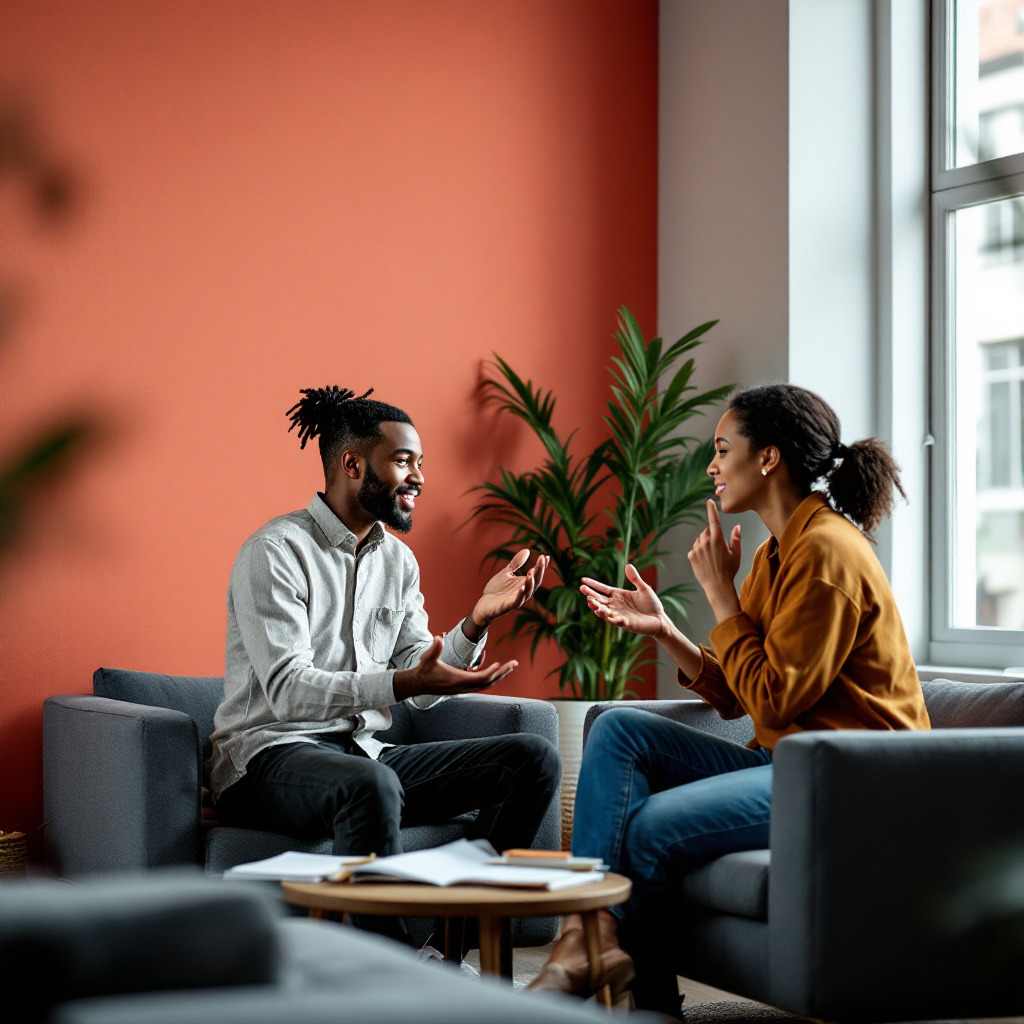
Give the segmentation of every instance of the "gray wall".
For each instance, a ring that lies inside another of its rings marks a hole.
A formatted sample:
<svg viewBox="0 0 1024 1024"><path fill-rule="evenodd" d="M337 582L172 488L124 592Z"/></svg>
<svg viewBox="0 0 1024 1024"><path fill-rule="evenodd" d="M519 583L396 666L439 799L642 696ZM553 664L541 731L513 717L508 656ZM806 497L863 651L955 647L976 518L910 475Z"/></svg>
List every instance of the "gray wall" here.
<svg viewBox="0 0 1024 1024"><path fill-rule="evenodd" d="M788 21L786 0L663 0L661 5L660 90L659 334L673 340L701 321L721 319L698 356L700 387L747 383L788 377ZM676 531L661 579L667 584L692 581L686 556L695 532L684 528ZM689 634L703 642L715 621L701 591L693 601ZM768 536L758 517L742 515L745 574L756 546ZM672 669L663 665L659 677L659 697L679 696ZM709 418L706 432L710 437L715 419Z"/></svg>
<svg viewBox="0 0 1024 1024"><path fill-rule="evenodd" d="M891 578L916 656L926 649L925 515L927 508L924 465L925 325L925 20L926 0L662 0L660 38L659 334L672 340L702 320L721 318L698 358L698 385L747 384L769 379L791 380L818 392L838 410L847 442L876 433L892 443L912 499L880 536L878 554ZM660 581L693 582L685 555L696 531L677 530ZM702 643L715 620L700 591L692 603L690 636ZM745 574L755 547L768 535L753 514L743 516ZM671 667L661 666L659 697L679 696ZM715 424L710 416L704 428L709 437Z"/></svg>

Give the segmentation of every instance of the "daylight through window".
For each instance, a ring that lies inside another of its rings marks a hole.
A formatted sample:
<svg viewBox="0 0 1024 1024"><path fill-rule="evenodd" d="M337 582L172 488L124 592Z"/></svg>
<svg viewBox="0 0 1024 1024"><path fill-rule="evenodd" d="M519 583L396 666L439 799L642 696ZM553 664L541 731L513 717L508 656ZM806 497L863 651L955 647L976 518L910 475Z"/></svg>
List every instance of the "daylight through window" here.
<svg viewBox="0 0 1024 1024"><path fill-rule="evenodd" d="M960 645L959 660L965 660L964 645L977 644L982 654L970 659L979 664L1007 664L1006 644L1024 644L1024 0L948 0L938 4L937 97L933 185L935 266L934 413L937 430L934 503L936 515L933 642ZM1024 651L1009 663L1024 664Z"/></svg>

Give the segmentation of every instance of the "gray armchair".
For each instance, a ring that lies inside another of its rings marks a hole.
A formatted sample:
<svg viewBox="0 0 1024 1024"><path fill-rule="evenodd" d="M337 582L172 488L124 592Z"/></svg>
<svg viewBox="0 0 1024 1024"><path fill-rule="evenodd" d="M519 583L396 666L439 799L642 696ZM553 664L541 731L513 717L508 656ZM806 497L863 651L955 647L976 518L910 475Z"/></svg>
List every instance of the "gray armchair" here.
<svg viewBox="0 0 1024 1024"><path fill-rule="evenodd" d="M210 757L214 715L223 695L222 677L183 677L101 668L93 676L93 695L54 696L44 701L43 728L44 804L47 864L63 876L197 864L216 875L236 864L268 857L289 850L330 853L331 841L308 842L281 834L219 825L211 809L203 807L204 762ZM426 711L403 704L392 707L393 725L381 738L401 744L530 732L558 743L557 714L547 702L482 695L454 697ZM406 851L439 845L464 836L471 815L439 824L402 829L402 842ZM517 921L514 934L516 945L546 944L554 935L557 919L540 918ZM556 795L534 843L537 848L556 848L560 838L560 809Z"/></svg>
<svg viewBox="0 0 1024 1024"><path fill-rule="evenodd" d="M1024 683L976 684L939 680L922 684L933 727L932 732L813 732L784 738L775 751L770 850L730 854L686 874L673 896L679 923L679 973L807 1017L829 1020L880 1021L1012 1016L1024 1013L1024 699ZM749 718L726 722L699 700L630 704L741 743L753 737ZM600 705L588 714L587 731L595 718L616 705Z"/></svg>

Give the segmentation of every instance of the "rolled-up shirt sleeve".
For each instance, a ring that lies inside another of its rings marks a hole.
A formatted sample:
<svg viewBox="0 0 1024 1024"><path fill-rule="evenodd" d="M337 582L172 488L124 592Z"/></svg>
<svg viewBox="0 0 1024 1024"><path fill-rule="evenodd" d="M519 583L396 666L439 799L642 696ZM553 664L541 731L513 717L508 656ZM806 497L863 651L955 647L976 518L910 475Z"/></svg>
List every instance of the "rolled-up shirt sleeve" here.
<svg viewBox="0 0 1024 1024"><path fill-rule="evenodd" d="M433 641L420 587L420 577L418 565L412 553L405 549L404 600L405 614L399 631L391 661L397 669L413 668ZM478 665L484 654L487 637L486 631L475 644L467 638L462 630L463 619L454 628L444 635L441 661L456 668L468 669ZM408 698L406 702L425 709L445 699L435 694Z"/></svg>
<svg viewBox="0 0 1024 1024"><path fill-rule="evenodd" d="M714 653L702 645L701 649L701 666L696 676L692 680L684 674L681 669L677 670L677 677L679 684L695 693L718 712L723 719L741 718L746 712L730 689L720 665Z"/></svg>
<svg viewBox="0 0 1024 1024"><path fill-rule="evenodd" d="M241 638L255 674L275 715L282 721L327 721L394 704L393 670L367 671L327 671L314 667L308 615L308 582L297 564L274 539L262 538L250 542L239 555L232 576L231 590L234 612Z"/></svg>

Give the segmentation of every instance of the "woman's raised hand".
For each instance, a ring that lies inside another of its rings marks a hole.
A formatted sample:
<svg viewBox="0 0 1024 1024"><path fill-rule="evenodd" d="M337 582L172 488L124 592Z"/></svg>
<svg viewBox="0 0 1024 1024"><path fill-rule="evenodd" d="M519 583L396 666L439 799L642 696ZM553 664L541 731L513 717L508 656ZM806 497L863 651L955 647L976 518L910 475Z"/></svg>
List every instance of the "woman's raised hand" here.
<svg viewBox="0 0 1024 1024"><path fill-rule="evenodd" d="M740 525L735 525L727 542L724 536L719 512L714 500L707 501L708 528L697 537L688 556L695 578L704 590L719 623L741 610L736 592L734 580L740 566L741 554Z"/></svg>
<svg viewBox="0 0 1024 1024"><path fill-rule="evenodd" d="M635 568L630 563L626 568L626 576L636 589L628 590L612 587L591 578L584 578L580 590L587 597L588 605L597 616L615 626L640 634L657 637L662 634L668 619L661 602L654 589L644 582Z"/></svg>

